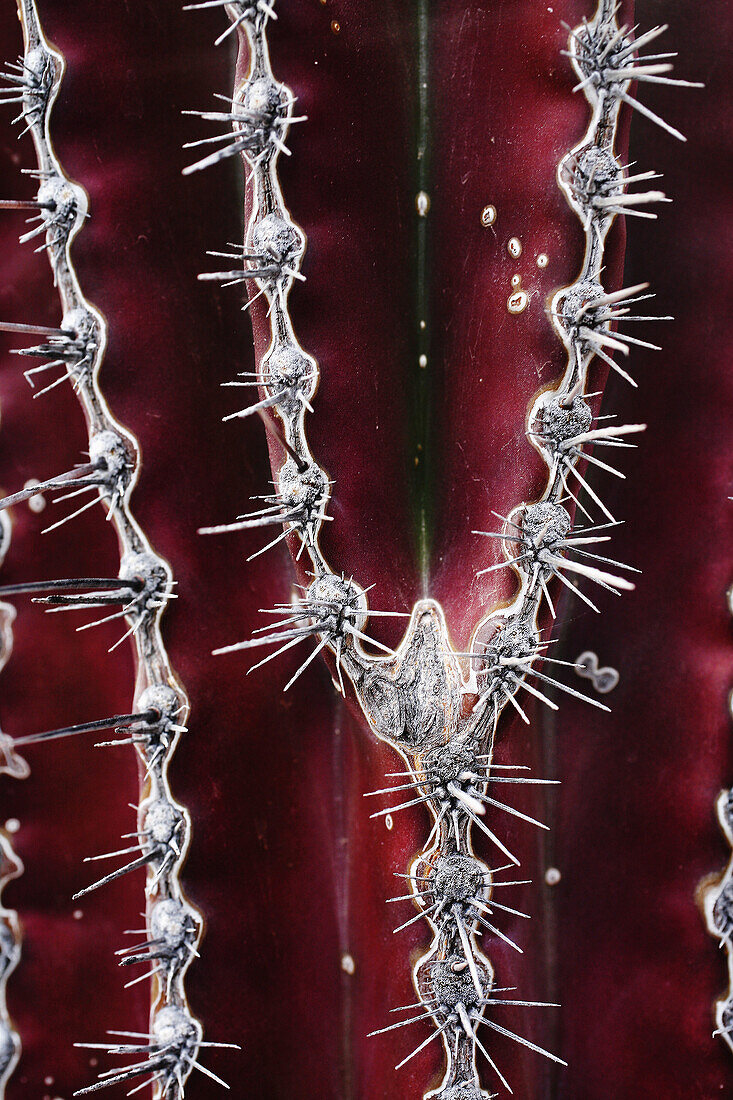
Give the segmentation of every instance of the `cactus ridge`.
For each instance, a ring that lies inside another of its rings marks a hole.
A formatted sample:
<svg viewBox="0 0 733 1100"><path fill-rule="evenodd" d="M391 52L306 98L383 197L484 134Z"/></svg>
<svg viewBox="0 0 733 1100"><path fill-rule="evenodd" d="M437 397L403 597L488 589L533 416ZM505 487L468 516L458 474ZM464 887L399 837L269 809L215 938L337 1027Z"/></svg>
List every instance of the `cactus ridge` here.
<svg viewBox="0 0 733 1100"><path fill-rule="evenodd" d="M201 529L210 534L283 524L283 530L264 550L286 538L307 557L315 579L294 602L267 611L281 620L215 652L276 646L254 669L305 640L316 644L286 686L286 691L323 649L334 655L340 691L345 671L373 733L400 751L408 767L397 784L368 794L398 793L398 803L371 815L376 817L426 804L434 821L424 849L405 876L410 892L389 902L412 901L419 911L394 931L426 918L434 940L415 965L412 976L419 996L418 1014L371 1034L426 1022L432 1031L396 1068L440 1037L448 1064L440 1087L426 1096L447 1100L488 1098L479 1081L475 1055L480 1052L508 1092L511 1087L478 1034L482 1026L564 1066L562 1059L501 1026L492 1011L508 1004L553 1008L544 1002L506 1000L494 983L494 969L475 941L480 926L521 952L497 925L502 912L526 916L493 898L498 888L519 883L494 877L520 863L485 819L487 808L547 828L495 796L496 784L555 782L514 774L522 768L493 765L494 738L501 714L509 704L528 722L517 696L521 688L555 710L558 706L531 681L557 688L604 710L610 709L544 672L544 663L577 665L548 658L538 622L544 599L555 617L548 585L552 577L597 611L597 607L566 575L584 578L617 595L635 586L616 570L639 572L596 551L617 521L580 471L586 463L617 476L624 476L596 454L600 448L628 448L644 424L612 425L593 415L587 390L588 365L597 357L635 386L632 376L615 360L636 345L653 346L617 326L656 319L637 312L637 305L651 297L644 283L608 293L602 284L605 238L617 216L657 217L642 207L667 200L662 191L627 191L628 185L658 178L655 172L628 173L614 152L621 105L634 107L679 138L683 136L627 94L632 81L689 84L660 75L671 69L638 53L666 29L660 26L634 40L628 27L618 25L616 3L600 0L594 17L569 31L569 56L593 113L586 134L558 165L558 184L584 227L585 254L578 280L554 294L549 318L568 353L567 366L558 385L537 395L528 417L527 436L548 467L548 481L539 503L518 505L495 531L475 534L500 540L506 560L477 572L512 567L520 586L511 606L487 614L476 624L467 653L453 650L441 605L427 598L414 605L406 633L396 652L374 642L364 631L370 615L367 590L332 570L319 548L332 487L309 449L305 425L320 367L298 343L288 309L289 294L300 273L306 237L291 219L281 191L277 168L292 119L293 93L273 77L266 29L273 10L243 3L227 7L233 27L240 26L250 63L248 77L235 87L231 113L200 115L231 124L232 132L213 139L219 149L185 170L196 172L240 151L245 163L251 210L243 248L223 255L242 264L239 269L205 273L201 278L247 287L247 308L260 297L266 304L271 342L257 369L231 385L258 387L261 400L225 419L258 414L287 455L265 506L230 523ZM478 859L471 847L474 824L509 863L493 869ZM587 521L575 526L568 508L577 508ZM364 643L387 651L385 657L364 649Z"/></svg>
<svg viewBox="0 0 733 1100"><path fill-rule="evenodd" d="M185 732L189 705L185 692L173 671L160 632L160 619L169 600L175 598L170 567L153 549L131 511L130 500L139 472L139 450L135 437L112 416L97 381L107 341L107 322L82 293L71 256L71 243L89 214L86 191L67 177L54 152L49 118L65 69L64 57L45 39L34 0L18 0L25 55L3 74L9 86L0 92L0 100L21 106L19 118L33 139L37 160L38 194L34 203L4 202L3 208L35 208L37 223L20 241L42 239L36 251L46 251L64 314L59 328L3 322L3 330L39 338L39 343L19 353L43 362L25 372L32 387L38 374L61 372L33 396L40 396L68 380L80 402L89 429L89 462L0 500L0 523L6 524L6 508L42 490L63 490L60 500L91 492L91 499L46 530L52 530L100 502L117 534L120 546L120 568L118 578L59 579L4 587L2 595L44 594L35 601L58 610L103 609L102 617L77 628L83 630L110 620L120 620L127 628L111 650L132 637L138 662L133 712L16 739L17 745L112 728L137 750L141 765L141 790L133 845L99 860L134 853L134 858L79 892L77 897L137 867L147 866L145 938L139 947L119 952L121 967L150 962L154 967L131 983L153 978L150 1033L143 1045L100 1044L112 1055L141 1055L133 1065L100 1073L100 1079L76 1096L145 1076L160 1100L180 1100L193 1067L208 1073L197 1061L203 1030L188 1010L183 980L203 931L201 917L182 892L178 876L190 842L191 828L188 812L173 799L168 780L168 767L180 734Z"/></svg>

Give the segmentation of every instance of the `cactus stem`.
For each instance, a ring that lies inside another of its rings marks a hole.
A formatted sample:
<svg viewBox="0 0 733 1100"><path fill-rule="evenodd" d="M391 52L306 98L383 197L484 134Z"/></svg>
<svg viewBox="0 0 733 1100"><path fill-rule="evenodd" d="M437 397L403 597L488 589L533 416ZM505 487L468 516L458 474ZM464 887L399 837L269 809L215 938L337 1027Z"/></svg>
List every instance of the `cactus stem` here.
<svg viewBox="0 0 733 1100"><path fill-rule="evenodd" d="M519 575L520 589L510 606L495 610L477 622L466 654L453 651L441 607L429 598L417 602L397 652L372 641L364 631L369 612L365 590L332 571L319 546L320 526L326 518L331 485L313 460L307 440L305 411L310 411L320 368L298 343L289 311L289 294L300 273L306 237L291 219L281 192L277 166L292 119L293 94L272 75L266 29L268 13L242 0L229 9L230 25L219 41L239 28L250 69L226 112L200 112L202 118L231 124L231 133L190 143L220 148L184 170L187 174L241 152L247 172L248 222L243 247L218 255L241 266L200 276L203 280L246 285L249 306L263 295L271 342L256 370L240 377L260 389L259 400L224 419L241 419L256 411L287 457L276 476L276 491L259 510L204 532L235 531L281 523L284 529L269 546L295 533L312 566L314 582L296 604L265 611L283 618L256 631L251 639L214 651L224 653L275 644L276 650L248 669L249 673L312 636L318 643L287 686L297 678L326 646L334 653L342 693L344 668L373 732L396 748L410 766L409 781L368 795L410 792L404 803L371 814L372 819L427 804L434 819L423 853L412 864L412 898L419 910L395 932L426 918L433 932L433 946L416 964L413 976L425 1014L436 1029L396 1069L441 1035L448 1062L443 1082L432 1098L477 1081L476 1048L483 1052L507 1089L511 1089L474 1033L481 1023L561 1065L563 1060L482 1017L495 979L492 966L475 944L480 925L521 953L522 949L485 917L493 915L490 899L494 873L474 858L470 831L475 824L515 867L520 862L484 820L487 805L546 830L546 825L487 794L491 782L555 783L528 777L493 775L493 741L500 715L510 705L527 724L529 719L516 697L521 688L555 711L559 706L530 681L536 680L603 710L609 708L534 667L549 643L541 643L538 619L543 598L555 617L548 583L563 584L595 611L599 608L564 574L571 573L616 594L634 589L631 581L590 562L636 571L591 549L609 537L596 534L618 523L581 471L583 463L623 479L623 472L583 447L629 447L625 437L643 430L643 425L596 427L586 391L587 371L595 356L635 386L636 382L612 357L628 356L632 346L657 347L619 330L619 326L652 319L630 311L649 296L646 283L609 292L602 284L605 240L616 216L656 217L642 206L669 200L660 190L626 191L627 185L657 178L656 172L627 173L613 152L619 113L632 81L669 83L667 60L638 53L663 32L659 26L633 42L629 28L617 25L617 5L601 0L592 19L571 30L568 54L593 113L585 136L558 166L558 181L584 229L585 254L579 279L555 293L547 316L567 350L567 368L557 388L538 394L527 422L527 437L546 462L549 477L540 503L520 505L502 520L505 532L481 532L500 541L506 560L480 570L479 575L510 567ZM427 119L427 6L421 2L418 14L420 40L421 126ZM588 524L574 529L564 501L573 501ZM588 498L588 508L567 485L570 473ZM462 696L476 697L470 715L462 717ZM520 910L493 902L497 910L527 919ZM364 650L362 641L387 653L386 659ZM421 692L443 713L427 713ZM440 741L424 737L430 724L440 731ZM421 565L427 548L422 522ZM425 258L424 218L419 253ZM596 523L594 507L608 520ZM544 1001L505 1003L545 1006ZM469 661L465 677L458 659ZM546 658L550 664L577 665ZM314 597L314 586L328 590Z"/></svg>

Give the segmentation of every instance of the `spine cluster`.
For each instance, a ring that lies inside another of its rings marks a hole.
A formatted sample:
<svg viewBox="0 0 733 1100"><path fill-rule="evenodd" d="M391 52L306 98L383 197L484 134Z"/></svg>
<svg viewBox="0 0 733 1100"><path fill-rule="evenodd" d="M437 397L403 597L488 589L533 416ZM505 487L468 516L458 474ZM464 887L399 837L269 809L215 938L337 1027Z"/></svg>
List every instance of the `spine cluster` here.
<svg viewBox="0 0 733 1100"><path fill-rule="evenodd" d="M616 21L616 3L601 0L593 19L570 31L569 55L593 114L586 135L558 166L558 181L586 234L585 258L577 281L554 294L550 318L569 355L565 372L554 389L540 393L532 405L526 432L548 467L547 485L540 501L520 504L505 520L501 531L476 533L499 540L505 559L478 572L512 567L520 585L511 606L486 616L475 627L468 653L452 650L441 607L429 599L416 604L399 650L374 656L362 643L384 650L364 632L369 618L384 613L369 609L365 588L330 567L319 547L319 533L325 520L332 486L309 450L305 428L319 377L319 365L298 343L288 311L289 295L300 270L306 240L284 204L276 168L293 119L294 94L272 75L267 36L272 7L242 1L226 5L232 28L241 26L250 62L248 76L235 87L231 111L200 113L231 128L213 139L217 149L185 171L208 167L241 152L248 176L250 213L242 252L219 253L237 264L201 277L247 287L249 306L260 297L266 305L272 339L256 370L233 384L254 389L259 400L226 419L259 413L284 452L272 495L255 511L205 533L276 527L278 534L263 550L287 537L297 559L306 554L315 577L299 601L269 610L280 621L217 653L260 646L271 648L261 664L306 640L316 643L285 689L324 648L333 655L342 692L345 670L373 732L400 751L408 766L393 785L369 795L398 793L399 801L373 817L424 804L434 820L424 850L405 877L407 893L389 901L413 901L418 911L400 929L426 917L434 940L413 971L419 1011L373 1034L419 1023L430 1025L430 1032L396 1069L440 1036L448 1062L441 1087L428 1095L443 1100L485 1100L475 1062L480 1051L504 1087L511 1087L478 1034L482 1025L557 1062L562 1060L502 1026L493 1017L505 1005L548 1007L539 1002L507 999L495 989L493 965L477 946L476 935L483 930L521 951L500 928L502 914L524 915L496 898L499 888L521 884L512 876L520 862L486 820L487 812L513 815L544 828L496 796L497 784L545 783L522 775L523 768L493 765L492 754L497 723L508 704L529 721L517 696L521 689L557 710L544 685L587 699L545 671L549 662L538 622L545 601L554 618L550 582L562 584L595 610L599 608L569 577L585 579L617 594L634 586L623 574L630 568L596 552L616 520L583 474L586 464L620 475L597 451L626 448L645 425L613 425L613 417L594 417L587 386L589 364L597 357L635 385L617 359L643 340L625 333L625 324L652 320L636 308L648 297L646 284L609 292L603 287L604 241L617 215L656 217L641 207L666 198L660 191L630 191L628 186L654 178L653 171L629 174L614 150L621 103L633 106L671 130L628 94L632 80L666 81L670 65L638 54L666 28L657 28L636 39ZM472 850L474 824L500 853L502 866L490 869ZM473 701L467 717L463 696Z"/></svg>
<svg viewBox="0 0 733 1100"><path fill-rule="evenodd" d="M102 1072L99 1080L75 1095L79 1095L149 1075L156 1097L178 1100L196 1060L202 1037L201 1025L188 1012L183 978L202 932L200 916L180 891L179 872L189 844L191 827L188 812L173 799L168 782L168 767L188 714L188 699L173 671L161 637L160 620L175 585L168 564L156 554L133 515L129 501L138 476L139 452L135 437L114 418L99 387L99 375L107 341L107 322L82 293L71 256L71 243L87 217L88 200L84 189L67 177L55 154L50 132L50 117L65 67L63 56L45 39L34 0L18 0L25 54L6 70L2 100L19 106L18 120L33 139L37 160L37 196L33 202L3 203L4 208L31 209L30 229L20 240L40 240L40 251L45 249L59 294L62 316L58 329L23 323L3 323L3 329L38 338L38 343L19 352L36 364L25 372L38 397L65 383L72 386L84 413L89 433L89 461L0 501L3 509L42 491L63 491L62 499L74 498L74 511L51 527L57 527L99 502L116 531L120 547L120 570L117 578L62 579L3 587L0 596L44 592L37 602L73 609L103 608L102 616L79 629L116 619L125 631L112 649L131 636L136 647L137 673L132 713L15 739L16 745L96 730L113 730L119 739L113 743L133 745L141 762L141 785L135 843L110 857L132 852L131 859L77 894L76 898L136 868L146 866L146 932L140 945L120 951L120 966L146 968L135 981L153 978L150 1033L130 1043L109 1042L97 1045L113 1054L133 1057L132 1064Z"/></svg>

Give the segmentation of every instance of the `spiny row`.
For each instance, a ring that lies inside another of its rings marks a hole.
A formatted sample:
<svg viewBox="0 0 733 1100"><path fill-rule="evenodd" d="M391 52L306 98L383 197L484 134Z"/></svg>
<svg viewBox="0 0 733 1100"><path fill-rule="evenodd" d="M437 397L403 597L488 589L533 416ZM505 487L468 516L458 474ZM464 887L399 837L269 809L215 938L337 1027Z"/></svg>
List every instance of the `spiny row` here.
<svg viewBox="0 0 733 1100"><path fill-rule="evenodd" d="M140 753L145 769L146 796L139 809L139 828L125 839L136 841L118 852L89 858L93 861L130 854L133 859L78 893L77 897L138 867L148 867L146 933L141 945L121 952L121 965L151 961L154 969L134 981L157 977L159 990L149 1042L139 1048L145 1061L119 1071L104 1072L83 1094L148 1073L161 1098L180 1100L186 1077L197 1064L196 1055L201 1042L201 1027L186 1011L182 977L202 932L199 917L181 894L177 874L191 834L186 811L173 802L167 783L167 765L189 708L183 691L178 687L159 634L159 616L173 594L170 568L151 548L129 509L129 498L137 473L139 458L136 441L112 417L97 382L107 337L105 321L82 294L70 254L70 243L87 216L87 197L82 187L67 178L54 153L50 135L49 118L64 69L64 58L48 44L40 25L35 0L19 0L26 55L4 74L9 86L0 92L0 99L21 105L20 115L35 144L38 167L29 174L39 181L35 200L1 203L6 210L30 210L29 228L20 242L42 239L37 251L46 250L64 312L59 328L11 323L0 325L6 331L40 337L40 343L19 353L44 362L25 373L32 387L37 375L60 368L60 375L34 395L40 396L69 379L89 423L89 461L0 501L0 510L42 491L57 492L56 500L75 499L91 491L92 499L46 530L51 530L101 501L119 536L122 549L119 577L50 580L5 586L4 595L43 593L39 600L52 611L101 608L110 612L78 629L125 618L129 627L111 650L131 635L135 638L141 677L135 712L16 739L19 745L99 729L118 729Z"/></svg>

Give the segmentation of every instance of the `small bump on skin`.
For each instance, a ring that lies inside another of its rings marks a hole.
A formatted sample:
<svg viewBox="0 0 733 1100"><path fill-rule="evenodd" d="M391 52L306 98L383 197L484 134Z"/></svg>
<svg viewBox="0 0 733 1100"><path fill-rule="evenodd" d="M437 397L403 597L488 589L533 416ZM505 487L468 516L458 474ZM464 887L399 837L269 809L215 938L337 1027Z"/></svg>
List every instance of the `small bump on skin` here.
<svg viewBox="0 0 733 1100"><path fill-rule="evenodd" d="M430 196L424 191L420 191L416 197L416 206L417 212L420 217L427 217L431 204Z"/></svg>
<svg viewBox="0 0 733 1100"><path fill-rule="evenodd" d="M252 236L252 245L257 251L273 258L276 262L281 263L292 257L302 249L303 245L302 236L291 223L274 214L267 216L255 226Z"/></svg>
<svg viewBox="0 0 733 1100"><path fill-rule="evenodd" d="M20 947L10 926L4 919L0 918L0 980L4 980L12 966L14 966L20 954Z"/></svg>
<svg viewBox="0 0 733 1100"><path fill-rule="evenodd" d="M314 361L299 349L290 345L284 345L274 350L263 362L263 375L268 395L278 397L278 403L288 416L292 417L300 412L300 406L308 404L315 394L317 368Z"/></svg>
<svg viewBox="0 0 733 1100"><path fill-rule="evenodd" d="M324 472L313 463L301 472L293 460L288 459L281 469L278 476L280 495L283 506L289 511L299 510L306 518L324 505L328 490L328 485ZM302 522L308 522L305 518Z"/></svg>
<svg viewBox="0 0 733 1100"><path fill-rule="evenodd" d="M507 309L510 314L517 315L525 311L529 302L528 296L525 291L521 290L511 294L507 300Z"/></svg>
<svg viewBox="0 0 733 1100"><path fill-rule="evenodd" d="M491 205L486 205L482 211L481 216L481 223L484 227L489 228L495 224L497 217L497 211L495 206Z"/></svg>
<svg viewBox="0 0 733 1100"><path fill-rule="evenodd" d="M165 899L155 904L151 911L150 920L151 935L153 939L163 941L167 950L172 953L178 951L185 946L187 940L195 938L195 931L190 912L176 899Z"/></svg>
<svg viewBox="0 0 733 1100"><path fill-rule="evenodd" d="M601 694L607 694L615 689L619 682L619 672L611 666L601 667L596 653L592 651L585 651L576 658L576 672L579 677L590 680L595 691Z"/></svg>
<svg viewBox="0 0 733 1100"><path fill-rule="evenodd" d="M247 132L258 142L247 152L254 155L261 153L270 141L277 122L286 116L290 97L284 88L268 77L249 80L244 84L239 97L235 97L235 106L240 103L245 112L252 116L253 121L248 123L243 121L235 123L235 128L242 132Z"/></svg>

